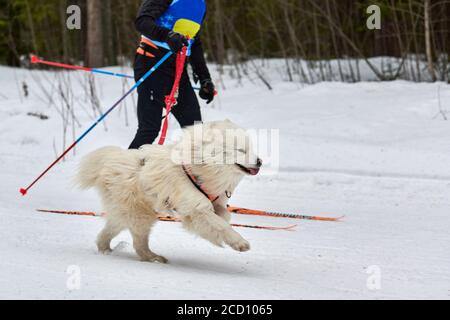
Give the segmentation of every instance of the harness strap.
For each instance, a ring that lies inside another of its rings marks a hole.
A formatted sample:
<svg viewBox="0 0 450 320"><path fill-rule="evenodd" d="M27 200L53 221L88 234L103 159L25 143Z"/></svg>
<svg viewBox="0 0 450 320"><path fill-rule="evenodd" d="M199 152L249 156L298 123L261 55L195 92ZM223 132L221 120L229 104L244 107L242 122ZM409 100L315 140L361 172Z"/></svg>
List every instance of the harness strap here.
<svg viewBox="0 0 450 320"><path fill-rule="evenodd" d="M141 55L144 55L151 58L155 57L154 55L146 51L144 48L140 47L139 47L136 52Z"/></svg>
<svg viewBox="0 0 450 320"><path fill-rule="evenodd" d="M156 48L162 48L170 51L171 50L167 43L154 40L152 40L148 38L143 35L141 35L141 41L144 40L151 42L154 45L158 47Z"/></svg>
<svg viewBox="0 0 450 320"><path fill-rule="evenodd" d="M151 41L150 39L143 37L141 37L141 43L144 43L155 49L158 49L158 46Z"/></svg>
<svg viewBox="0 0 450 320"><path fill-rule="evenodd" d="M220 196L213 196L209 194L208 193L206 190L204 190L198 182L197 178L193 175L190 172L184 164L183 163L182 167L186 175L192 183L197 189L199 191L207 198L212 202L214 202L219 199Z"/></svg>
<svg viewBox="0 0 450 320"><path fill-rule="evenodd" d="M148 49L151 48L158 50L158 46L155 44L149 39L142 37L140 42L139 46L136 51L138 54L146 56L151 58L156 57L151 53L150 53Z"/></svg>

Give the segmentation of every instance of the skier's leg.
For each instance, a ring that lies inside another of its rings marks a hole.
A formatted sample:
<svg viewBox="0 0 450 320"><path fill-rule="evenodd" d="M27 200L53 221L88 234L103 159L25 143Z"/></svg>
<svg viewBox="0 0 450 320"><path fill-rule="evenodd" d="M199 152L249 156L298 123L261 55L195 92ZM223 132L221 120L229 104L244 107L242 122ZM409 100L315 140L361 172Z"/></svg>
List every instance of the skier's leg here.
<svg viewBox="0 0 450 320"><path fill-rule="evenodd" d="M179 95L178 100L178 104L174 107L172 112L179 123L181 127L189 126L202 121L202 119L199 102L187 75L183 75L183 77L180 83Z"/></svg>
<svg viewBox="0 0 450 320"><path fill-rule="evenodd" d="M137 149L143 145L148 144L152 144L158 135L161 128L162 115L162 111L165 105L165 96L169 94L173 80L170 76L163 72L158 72L157 69L138 89L138 104L137 108L138 124L138 129L135 137L129 148L132 149ZM136 66L135 69L135 77L138 78L143 71ZM135 65L138 65L139 59L138 57Z"/></svg>

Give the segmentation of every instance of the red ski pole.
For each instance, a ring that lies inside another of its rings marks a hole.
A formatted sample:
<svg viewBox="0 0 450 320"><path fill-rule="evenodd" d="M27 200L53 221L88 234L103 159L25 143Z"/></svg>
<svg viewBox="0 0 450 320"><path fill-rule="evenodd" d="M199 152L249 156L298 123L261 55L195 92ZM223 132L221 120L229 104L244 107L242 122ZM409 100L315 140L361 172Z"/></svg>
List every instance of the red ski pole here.
<svg viewBox="0 0 450 320"><path fill-rule="evenodd" d="M68 64L51 61L44 60L32 54L31 59L31 63L34 64L41 64L59 68L69 69L73 70L89 72L95 73L112 76L120 77L125 78L134 79L134 77L130 75L122 74L88 67L79 66ZM199 91L200 87L196 86L192 86L194 90ZM215 92L215 96L219 95L218 94L217 89Z"/></svg>
<svg viewBox="0 0 450 320"><path fill-rule="evenodd" d="M79 66L61 63L43 60L32 54L31 59L31 63L34 64L42 64L55 67L68 69L96 73L113 76L125 78L135 79L134 78L133 76L117 73L107 71L93 68Z"/></svg>

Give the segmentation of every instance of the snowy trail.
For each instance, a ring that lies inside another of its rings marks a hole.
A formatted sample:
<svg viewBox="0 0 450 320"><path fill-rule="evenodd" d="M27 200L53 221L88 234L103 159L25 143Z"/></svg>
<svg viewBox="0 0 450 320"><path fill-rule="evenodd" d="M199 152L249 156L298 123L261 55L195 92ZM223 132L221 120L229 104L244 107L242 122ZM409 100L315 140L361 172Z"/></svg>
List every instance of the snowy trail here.
<svg viewBox="0 0 450 320"><path fill-rule="evenodd" d="M404 174L392 172L384 172L351 170L328 169L324 168L312 168L290 167L286 167L284 168L280 168L280 171L285 172L290 172L312 174L310 173L333 174L339 174L344 175L364 177L371 178L375 178L400 179L427 180L447 181L450 182L450 176L441 175L423 174Z"/></svg>
<svg viewBox="0 0 450 320"><path fill-rule="evenodd" d="M67 216L37 213L36 208L101 211L95 192L81 192L71 188L70 182L81 155L98 147L110 144L126 146L133 135L135 121L129 100L128 107L131 126L124 126L125 109L113 113L107 121L108 131L99 128L63 163L57 166L23 199L17 191L55 158L53 143L61 150L61 121L54 109L36 98L37 88L29 78L29 72L0 68L0 92L9 99L0 100L0 131L2 136L0 202L0 298L115 299L121 298L172 299L309 299L335 299L450 298L450 180L449 123L436 118L436 90L441 85L442 105L450 106L450 86L442 84L414 84L405 82L344 84L324 83L299 89L296 85L279 82L272 93L256 85L245 83L246 89L237 86L234 80L224 79L228 89L223 91L215 109L204 109L207 120L227 117L247 127L280 129L280 171L245 179L233 196L231 204L251 208L329 216L345 215L344 221L339 223L242 216L234 216L233 221L238 223L276 225L299 224L295 232L236 229L250 241L252 248L248 253L237 253L228 248L217 248L183 231L178 224L158 223L150 240L153 250L169 258L169 265L140 263L134 254L130 234L122 233L112 244L117 247L111 256L98 255L93 241L103 222L100 218ZM121 93L121 84L98 77L105 109ZM73 264L81 268L81 289L72 291L67 288L67 268ZM376 265L381 272L381 290L371 290L367 287L368 269ZM20 102L14 80L14 71L19 79L30 81L31 97ZM76 110L83 128L76 128L79 134L91 121L83 110ZM30 111L47 113L51 119L44 121L25 115ZM76 89L82 99L82 90L75 85Z"/></svg>

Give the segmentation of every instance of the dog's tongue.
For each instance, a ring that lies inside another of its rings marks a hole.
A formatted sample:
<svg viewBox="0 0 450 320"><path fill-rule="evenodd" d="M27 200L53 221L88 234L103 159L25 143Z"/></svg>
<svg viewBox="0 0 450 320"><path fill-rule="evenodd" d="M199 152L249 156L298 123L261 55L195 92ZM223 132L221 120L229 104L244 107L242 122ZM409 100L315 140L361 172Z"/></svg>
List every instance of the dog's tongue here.
<svg viewBox="0 0 450 320"><path fill-rule="evenodd" d="M260 169L258 168L250 168L248 169L250 174L253 175L257 175L259 173Z"/></svg>

